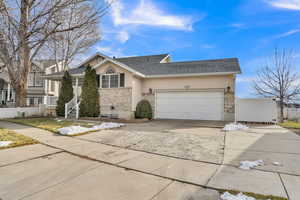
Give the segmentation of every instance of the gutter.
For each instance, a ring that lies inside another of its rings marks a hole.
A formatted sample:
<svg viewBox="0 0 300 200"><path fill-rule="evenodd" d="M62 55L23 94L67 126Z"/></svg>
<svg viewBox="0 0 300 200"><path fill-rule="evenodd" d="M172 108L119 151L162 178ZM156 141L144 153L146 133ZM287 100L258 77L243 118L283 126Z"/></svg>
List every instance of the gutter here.
<svg viewBox="0 0 300 200"><path fill-rule="evenodd" d="M159 78L176 77L192 77L203 76L207 76L224 75L237 74L241 74L241 72L215 72L211 73L195 73L179 74L174 74L158 75L147 75L143 78Z"/></svg>

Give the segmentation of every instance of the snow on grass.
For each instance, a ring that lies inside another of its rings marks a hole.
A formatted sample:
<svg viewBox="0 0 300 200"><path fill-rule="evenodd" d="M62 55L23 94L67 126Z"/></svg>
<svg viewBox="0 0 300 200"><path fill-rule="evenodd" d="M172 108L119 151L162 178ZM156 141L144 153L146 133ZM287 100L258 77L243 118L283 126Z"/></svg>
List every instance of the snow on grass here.
<svg viewBox="0 0 300 200"><path fill-rule="evenodd" d="M63 135L74 135L87 132L99 130L104 129L118 128L124 126L124 124L120 123L109 122L105 122L99 125L96 125L90 128L79 126L71 126L65 127L58 129L58 132Z"/></svg>
<svg viewBox="0 0 300 200"><path fill-rule="evenodd" d="M247 130L249 127L239 123L229 123L231 124L226 124L224 128L223 129L224 131L228 131L243 130Z"/></svg>
<svg viewBox="0 0 300 200"><path fill-rule="evenodd" d="M9 146L12 142L13 141L0 141L0 147L5 147Z"/></svg>
<svg viewBox="0 0 300 200"><path fill-rule="evenodd" d="M250 197L245 195L242 193L240 193L236 195L231 194L228 192L223 193L220 197L220 200L257 200L253 197Z"/></svg>
<svg viewBox="0 0 300 200"><path fill-rule="evenodd" d="M255 167L264 165L264 164L263 160L257 160L255 161L241 161L240 164L239 168L241 169L248 170L249 170Z"/></svg>
<svg viewBox="0 0 300 200"><path fill-rule="evenodd" d="M281 166L281 163L279 162L273 162L272 164L276 166Z"/></svg>

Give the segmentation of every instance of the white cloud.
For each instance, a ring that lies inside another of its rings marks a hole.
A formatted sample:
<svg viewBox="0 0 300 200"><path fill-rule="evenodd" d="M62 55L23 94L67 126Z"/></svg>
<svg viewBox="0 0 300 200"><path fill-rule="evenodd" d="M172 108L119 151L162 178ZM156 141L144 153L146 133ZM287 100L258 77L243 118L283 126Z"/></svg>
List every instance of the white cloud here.
<svg viewBox="0 0 300 200"><path fill-rule="evenodd" d="M212 49L216 47L213 45L207 44L203 44L199 46L201 47L199 48L208 49Z"/></svg>
<svg viewBox="0 0 300 200"><path fill-rule="evenodd" d="M121 57L125 56L121 49L119 48L114 48L110 46L99 46L95 47L98 52L99 50L99 52L104 54L105 55L112 57Z"/></svg>
<svg viewBox="0 0 300 200"><path fill-rule="evenodd" d="M124 31L119 31L121 32L118 32L116 37L117 37L118 40L122 43L124 43L129 40L130 36L129 36L128 32Z"/></svg>
<svg viewBox="0 0 300 200"><path fill-rule="evenodd" d="M105 0L107 3L111 3L112 14L113 23L116 25L141 25L158 26L176 29L181 30L192 31L193 18L191 16L175 15L169 14L164 11L156 5L150 0L144 1L146 0L139 0L138 6L132 10L126 8L126 12L124 12L124 6L121 0Z"/></svg>
<svg viewBox="0 0 300 200"><path fill-rule="evenodd" d="M295 29L288 31L284 33L274 36L274 38L281 38L288 37L289 36L300 32L300 29Z"/></svg>
<svg viewBox="0 0 300 200"><path fill-rule="evenodd" d="M285 9L294 10L300 10L300 0L268 0L267 2L274 7Z"/></svg>
<svg viewBox="0 0 300 200"><path fill-rule="evenodd" d="M255 77L245 76L240 76L238 77L237 77L236 81L239 83L250 83L254 81L255 79Z"/></svg>

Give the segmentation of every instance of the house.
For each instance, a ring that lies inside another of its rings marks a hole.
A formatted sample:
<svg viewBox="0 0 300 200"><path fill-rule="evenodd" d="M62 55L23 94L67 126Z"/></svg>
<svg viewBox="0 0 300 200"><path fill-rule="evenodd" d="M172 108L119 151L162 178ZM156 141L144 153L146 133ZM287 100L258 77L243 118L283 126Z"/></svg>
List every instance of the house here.
<svg viewBox="0 0 300 200"><path fill-rule="evenodd" d="M46 91L44 78L42 76L46 74L50 74L62 70L60 65L56 66L56 60L37 60L32 63L32 67L28 75L27 88L27 106L37 106L44 102L44 98L47 93L58 96L59 85L57 82L53 82L49 81L50 88ZM15 103L15 92L12 87L10 81L8 73L6 68L0 62L0 104L3 106L13 107Z"/></svg>
<svg viewBox="0 0 300 200"><path fill-rule="evenodd" d="M154 114L154 118L161 119L182 119L205 120L215 120L234 121L235 103L234 104L235 95L235 83L236 75L241 73L238 58L177 62L172 62L170 54L164 54L156 55L114 58L98 53L79 64L76 68L68 70L74 79L74 82L76 103L79 98L82 83L84 75L85 67L89 65L93 67L98 75L99 90L100 98L100 111L102 116L111 117L110 116L128 119L133 118L137 103L143 99L147 99L151 103ZM60 81L63 75L62 71L44 76L47 80ZM74 107L69 110L75 109L75 105Z"/></svg>

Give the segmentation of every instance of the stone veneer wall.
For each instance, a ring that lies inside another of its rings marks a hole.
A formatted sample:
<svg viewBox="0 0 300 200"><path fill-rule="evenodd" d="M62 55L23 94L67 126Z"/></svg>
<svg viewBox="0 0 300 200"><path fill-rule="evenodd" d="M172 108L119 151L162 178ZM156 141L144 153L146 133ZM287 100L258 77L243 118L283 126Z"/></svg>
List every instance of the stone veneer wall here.
<svg viewBox="0 0 300 200"><path fill-rule="evenodd" d="M230 92L232 91L228 92L225 92L224 95L224 121L234 121L235 119L235 96L234 92Z"/></svg>
<svg viewBox="0 0 300 200"><path fill-rule="evenodd" d="M119 118L126 119L130 119L134 117L134 113L132 111L132 89L130 88L114 88L112 89L99 89L100 101L100 111L101 115L110 114L117 114ZM114 110L111 109L111 106L113 106Z"/></svg>

